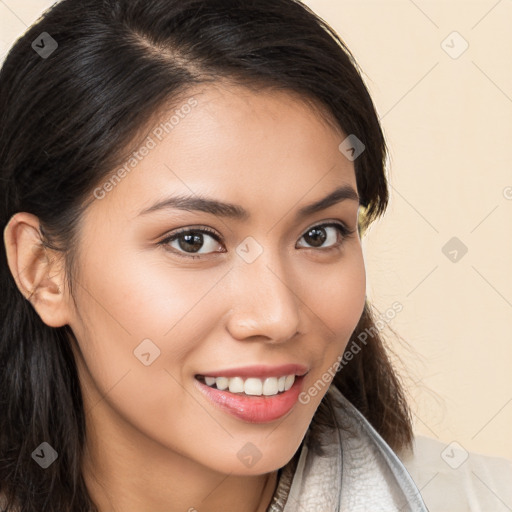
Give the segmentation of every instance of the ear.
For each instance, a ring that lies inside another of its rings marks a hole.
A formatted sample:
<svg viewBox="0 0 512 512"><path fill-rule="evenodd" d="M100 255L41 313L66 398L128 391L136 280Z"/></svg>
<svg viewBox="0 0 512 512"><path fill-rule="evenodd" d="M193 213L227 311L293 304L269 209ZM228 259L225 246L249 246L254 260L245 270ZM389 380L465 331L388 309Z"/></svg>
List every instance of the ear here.
<svg viewBox="0 0 512 512"><path fill-rule="evenodd" d="M38 216L25 212L18 212L10 219L4 231L4 240L8 265L19 290L30 302L44 323L51 327L60 327L69 323L69 314L67 296L65 284L64 258L62 253L49 250L43 245Z"/></svg>

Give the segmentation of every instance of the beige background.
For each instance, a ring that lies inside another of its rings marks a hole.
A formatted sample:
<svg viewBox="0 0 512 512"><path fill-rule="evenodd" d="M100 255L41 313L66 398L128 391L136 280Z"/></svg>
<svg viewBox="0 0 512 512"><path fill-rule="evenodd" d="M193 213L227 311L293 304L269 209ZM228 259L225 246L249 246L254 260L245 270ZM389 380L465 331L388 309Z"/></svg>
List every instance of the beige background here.
<svg viewBox="0 0 512 512"><path fill-rule="evenodd" d="M387 328L383 332L401 359L414 413L416 432L449 443L456 440L466 450L512 458L511 426L512 422L512 157L509 149L512 145L512 0L447 1L407 0L307 0L307 4L341 35L360 65L377 108L390 149L389 173L392 200L385 218L372 227L364 244L369 296L380 312L388 311L396 300L404 307L388 325L407 342L397 340ZM53 1L0 0L0 56L4 54L15 40ZM444 246L455 236L455 245ZM462 255L461 243L468 248Z"/></svg>

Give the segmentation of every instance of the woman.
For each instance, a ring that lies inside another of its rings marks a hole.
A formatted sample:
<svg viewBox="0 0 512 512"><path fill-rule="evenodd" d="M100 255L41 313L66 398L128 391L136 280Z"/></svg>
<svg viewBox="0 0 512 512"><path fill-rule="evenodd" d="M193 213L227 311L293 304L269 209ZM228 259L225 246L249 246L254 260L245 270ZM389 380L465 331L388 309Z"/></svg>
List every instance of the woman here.
<svg viewBox="0 0 512 512"><path fill-rule="evenodd" d="M413 437L409 410L365 294L365 271L360 237L386 209L388 194L385 170L386 146L373 104L351 53L331 28L297 0L63 0L52 7L10 50L0 73L0 104L4 117L0 142L3 244L1 266L1 417L0 486L5 511L163 511L426 510L421 495L395 453L410 448Z"/></svg>

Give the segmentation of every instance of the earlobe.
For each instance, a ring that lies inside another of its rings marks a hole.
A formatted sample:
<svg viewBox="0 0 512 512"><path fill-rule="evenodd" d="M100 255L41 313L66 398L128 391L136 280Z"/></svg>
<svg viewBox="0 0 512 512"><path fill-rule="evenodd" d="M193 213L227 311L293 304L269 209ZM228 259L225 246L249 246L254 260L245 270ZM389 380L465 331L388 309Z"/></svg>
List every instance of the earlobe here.
<svg viewBox="0 0 512 512"><path fill-rule="evenodd" d="M68 324L68 312L65 294L64 282L65 276L61 255L47 249L43 244L40 229L39 219L35 215L25 212L18 212L10 219L4 231L4 240L8 265L18 288L25 298L30 301L44 323L52 327L59 327Z"/></svg>

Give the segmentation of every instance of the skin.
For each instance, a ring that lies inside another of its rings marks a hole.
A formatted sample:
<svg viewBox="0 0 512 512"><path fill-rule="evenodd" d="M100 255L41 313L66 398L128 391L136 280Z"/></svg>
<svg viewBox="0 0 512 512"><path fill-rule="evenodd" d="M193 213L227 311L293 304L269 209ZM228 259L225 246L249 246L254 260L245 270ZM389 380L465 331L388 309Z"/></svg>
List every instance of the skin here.
<svg viewBox="0 0 512 512"><path fill-rule="evenodd" d="M324 386L307 404L297 403L287 416L269 423L255 424L242 421L214 406L195 386L194 375L204 371L258 364L303 363L309 370L302 389L307 389L325 374L345 348L364 308L366 282L362 249L357 227L359 202L348 199L298 221L293 218L298 209L329 194L341 184L349 184L357 191L354 166L337 148L346 135L293 93L263 90L256 92L239 86L215 84L190 93L199 103L103 199L92 201L81 222L74 301L67 290L63 261L59 254L41 251L37 217L23 211L13 216L5 231L9 265L18 285L45 323L54 327L69 324L78 342L73 343L86 410L87 440L83 471L90 493L101 511L141 512L213 511L262 512L268 507L277 483L277 473L294 455L328 386ZM240 205L250 212L250 220L234 220L202 212L163 210L139 216L140 211L171 195L193 193ZM220 243L205 233L199 259L180 257L179 241L158 245L172 230L209 227L221 237ZM357 232L346 237L339 248L325 250L343 238L334 227L325 228L328 238L320 248L306 234L315 225L338 220ZM134 356L134 349L148 337L160 349L160 356L147 367ZM251 264L236 254L236 247L250 235L264 250ZM242 464L236 454L249 441L259 449L262 458L250 468Z"/></svg>

